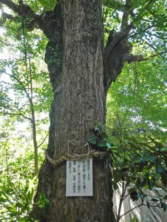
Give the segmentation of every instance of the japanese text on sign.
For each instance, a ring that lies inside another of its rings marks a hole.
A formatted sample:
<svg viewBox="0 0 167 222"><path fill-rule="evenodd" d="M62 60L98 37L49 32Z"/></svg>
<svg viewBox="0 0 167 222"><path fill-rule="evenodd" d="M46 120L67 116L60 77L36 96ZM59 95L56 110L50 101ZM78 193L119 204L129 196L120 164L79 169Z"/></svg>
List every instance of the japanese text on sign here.
<svg viewBox="0 0 167 222"><path fill-rule="evenodd" d="M93 160L91 159L84 159L86 160L76 161L67 161L66 164L66 196L93 196L93 178L92 173L93 175L93 169L92 164L93 166Z"/></svg>

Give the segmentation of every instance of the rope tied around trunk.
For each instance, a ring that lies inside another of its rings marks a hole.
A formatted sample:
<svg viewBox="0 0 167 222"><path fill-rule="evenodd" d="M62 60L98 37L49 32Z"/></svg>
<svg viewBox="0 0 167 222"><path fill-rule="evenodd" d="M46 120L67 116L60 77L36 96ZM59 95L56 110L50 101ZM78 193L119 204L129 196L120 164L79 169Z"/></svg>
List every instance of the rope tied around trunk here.
<svg viewBox="0 0 167 222"><path fill-rule="evenodd" d="M87 153L81 154L75 154L77 153L71 154L64 154L59 157L56 159L52 159L46 151L46 158L51 165L55 167L57 167L64 163L65 162L69 160L70 161L79 161L84 159L93 158L97 158L102 159L106 157L107 156L107 152L102 152L94 150L92 150Z"/></svg>

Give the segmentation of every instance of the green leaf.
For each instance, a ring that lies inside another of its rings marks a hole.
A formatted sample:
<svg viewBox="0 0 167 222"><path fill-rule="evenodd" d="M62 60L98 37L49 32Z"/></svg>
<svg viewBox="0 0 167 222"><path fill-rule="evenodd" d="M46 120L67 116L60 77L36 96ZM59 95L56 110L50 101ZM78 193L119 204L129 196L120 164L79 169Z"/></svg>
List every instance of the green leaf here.
<svg viewBox="0 0 167 222"><path fill-rule="evenodd" d="M167 151L167 147L163 147L165 148L161 148L160 147L159 152L162 152Z"/></svg>
<svg viewBox="0 0 167 222"><path fill-rule="evenodd" d="M162 167L160 163L157 163L156 168L156 173L161 174L165 172L164 168Z"/></svg>
<svg viewBox="0 0 167 222"><path fill-rule="evenodd" d="M105 141L101 141L96 145L99 147L106 147L106 142Z"/></svg>
<svg viewBox="0 0 167 222"><path fill-rule="evenodd" d="M123 10L124 9L124 5L121 0L103 0L103 4L108 7L110 7L114 9Z"/></svg>
<svg viewBox="0 0 167 222"><path fill-rule="evenodd" d="M155 163L156 159L156 157L151 154L147 154L145 155L141 158L141 162L148 162Z"/></svg>
<svg viewBox="0 0 167 222"><path fill-rule="evenodd" d="M112 148L113 144L107 142L106 145L107 148L110 149Z"/></svg>
<svg viewBox="0 0 167 222"><path fill-rule="evenodd" d="M93 135L88 138L88 143L95 145L97 144L97 139L95 135Z"/></svg>
<svg viewBox="0 0 167 222"><path fill-rule="evenodd" d="M46 11L49 11L54 9L56 5L57 1L58 0L39 0L40 4L43 6Z"/></svg>

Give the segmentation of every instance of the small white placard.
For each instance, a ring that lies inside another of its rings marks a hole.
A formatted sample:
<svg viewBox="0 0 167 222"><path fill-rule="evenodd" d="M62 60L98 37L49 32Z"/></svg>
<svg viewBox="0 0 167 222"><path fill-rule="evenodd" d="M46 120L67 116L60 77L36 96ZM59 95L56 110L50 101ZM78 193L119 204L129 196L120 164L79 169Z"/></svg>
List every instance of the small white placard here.
<svg viewBox="0 0 167 222"><path fill-rule="evenodd" d="M92 158L88 158L90 159L86 159L79 161L67 161L66 164L66 195L67 197L74 196L93 196L93 162Z"/></svg>

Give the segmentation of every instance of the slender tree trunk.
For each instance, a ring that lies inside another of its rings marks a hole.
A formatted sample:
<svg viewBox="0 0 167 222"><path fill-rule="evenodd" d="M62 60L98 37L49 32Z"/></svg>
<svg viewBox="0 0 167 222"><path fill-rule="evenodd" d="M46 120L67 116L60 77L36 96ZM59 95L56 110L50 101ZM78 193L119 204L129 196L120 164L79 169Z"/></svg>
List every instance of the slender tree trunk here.
<svg viewBox="0 0 167 222"><path fill-rule="evenodd" d="M55 93L55 97L50 114L51 125L50 130L49 144L47 152L52 159L58 158L64 154L68 153L73 154L80 154L88 152L84 145L86 144L93 128L98 124L104 124L105 120L105 101L103 63L103 41L102 10L101 6L102 4L100 0L62 0L60 4L62 27L60 41L55 40L49 43L47 49L55 49L56 55L52 57L53 61L46 59L50 73L52 85ZM112 210L112 191L110 182L111 177L109 168L106 163L106 160L94 159L93 164L94 193L93 197L66 197L65 184L66 184L65 167L65 163L57 167L55 167L46 159L40 172L38 189L33 210L33 216L39 219L40 222L113 222L114 218ZM43 195L46 199L46 205L41 208L39 204ZM59 87L52 81L56 80L59 84ZM61 56L61 62L56 59ZM53 62L58 65L53 66ZM62 40L62 46L59 45ZM47 57L51 55L48 52Z"/></svg>
<svg viewBox="0 0 167 222"><path fill-rule="evenodd" d="M36 176L38 173L38 149L37 138L36 129L36 125L35 114L34 107L31 107L31 117L32 133L33 140L34 154L34 172ZM30 105L33 106L33 105L34 104Z"/></svg>
<svg viewBox="0 0 167 222"><path fill-rule="evenodd" d="M34 174L37 175L38 175L38 146L37 139L36 124L35 111L34 107L33 94L33 81L32 76L31 63L29 58L27 61L26 59L27 71L29 74L29 79L30 83L29 88L30 88L29 97L28 96L30 106L31 118L32 137L33 141L34 153Z"/></svg>

